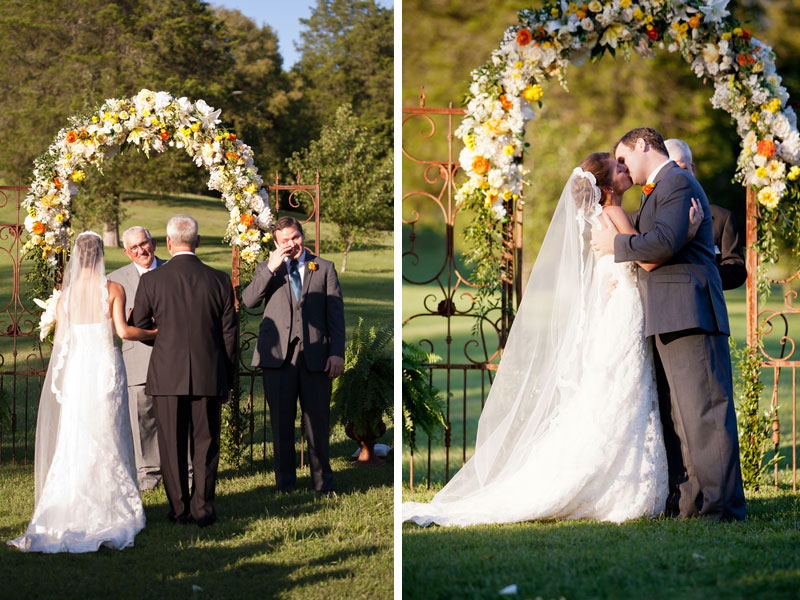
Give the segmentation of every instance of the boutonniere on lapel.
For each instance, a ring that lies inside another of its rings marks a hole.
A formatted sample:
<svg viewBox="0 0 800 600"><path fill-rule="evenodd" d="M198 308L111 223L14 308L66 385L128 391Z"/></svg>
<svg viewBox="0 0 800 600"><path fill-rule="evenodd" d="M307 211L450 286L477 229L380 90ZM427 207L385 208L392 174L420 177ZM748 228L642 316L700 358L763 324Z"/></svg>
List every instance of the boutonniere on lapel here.
<svg viewBox="0 0 800 600"><path fill-rule="evenodd" d="M645 185L644 185L642 189L644 196L646 197L650 195L654 189L655 185L654 183L649 183Z"/></svg>
<svg viewBox="0 0 800 600"><path fill-rule="evenodd" d="M312 261L309 261L307 264L309 271L316 271L318 268L318 264Z"/></svg>

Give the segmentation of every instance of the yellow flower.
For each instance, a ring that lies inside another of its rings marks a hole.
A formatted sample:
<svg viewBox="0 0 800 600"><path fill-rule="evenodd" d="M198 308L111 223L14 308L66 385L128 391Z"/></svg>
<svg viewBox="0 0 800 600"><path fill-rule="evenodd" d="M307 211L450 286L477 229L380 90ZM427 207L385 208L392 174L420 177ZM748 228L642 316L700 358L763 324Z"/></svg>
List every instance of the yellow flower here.
<svg viewBox="0 0 800 600"><path fill-rule="evenodd" d="M733 29L733 34L737 36L737 37L741 37L743 32L742 28L737 27Z"/></svg>
<svg viewBox="0 0 800 600"><path fill-rule="evenodd" d="M58 199L55 195L49 194L42 198L41 203L44 207L52 208L58 205Z"/></svg>
<svg viewBox="0 0 800 600"><path fill-rule="evenodd" d="M640 8L636 8L633 13L633 17L637 20L640 21L644 18L644 14L642 10Z"/></svg>
<svg viewBox="0 0 800 600"><path fill-rule="evenodd" d="M757 122L759 118L759 114L758 112L754 112L751 116L751 120L754 124L755 123Z"/></svg>
<svg viewBox="0 0 800 600"><path fill-rule="evenodd" d="M515 150L514 146L510 144L505 146L504 145L503 151L506 156L511 156L514 154Z"/></svg>
<svg viewBox="0 0 800 600"><path fill-rule="evenodd" d="M789 171L788 175L788 179L792 181L793 181L797 180L800 175L800 167L798 166L792 166Z"/></svg>
<svg viewBox="0 0 800 600"><path fill-rule="evenodd" d="M318 265L313 261L309 261L307 264L308 269L313 272L314 270L315 272L318 268Z"/></svg>
<svg viewBox="0 0 800 600"><path fill-rule="evenodd" d="M766 166L766 171L768 176L773 180L779 180L784 178L785 172L785 163L779 160L770 160Z"/></svg>
<svg viewBox="0 0 800 600"><path fill-rule="evenodd" d="M780 199L771 187L765 187L758 192L757 196L758 202L764 206L769 209L774 209L778 206Z"/></svg>
<svg viewBox="0 0 800 600"><path fill-rule="evenodd" d="M266 233L265 233L262 239L262 240L264 243L268 243L272 238L272 234L268 232Z"/></svg>
<svg viewBox="0 0 800 600"><path fill-rule="evenodd" d="M82 181L84 180L86 176L84 171L80 170L75 170L70 176L71 180L77 183Z"/></svg>
<svg viewBox="0 0 800 600"><path fill-rule="evenodd" d="M118 115L118 118L123 120L127 120L129 118L129 114L125 111L121 111Z"/></svg>
<svg viewBox="0 0 800 600"><path fill-rule="evenodd" d="M731 37L732 37L730 32L726 32L722 34L721 39L726 41L731 39Z"/></svg>
<svg viewBox="0 0 800 600"><path fill-rule="evenodd" d="M549 49L551 45L549 41L545 41L542 45L543 48L545 49Z"/></svg>
<svg viewBox="0 0 800 600"><path fill-rule="evenodd" d="M255 183L251 183L250 185L245 188L244 187L244 191L251 194L255 194L256 193L258 189Z"/></svg>
<svg viewBox="0 0 800 600"><path fill-rule="evenodd" d="M506 201L510 201L514 196L510 190L506 190L503 194L503 199Z"/></svg>
<svg viewBox="0 0 800 600"><path fill-rule="evenodd" d="M522 94L525 99L529 102L535 102L541 99L543 95L543 91L540 85L535 84L527 86Z"/></svg>
<svg viewBox="0 0 800 600"><path fill-rule="evenodd" d="M767 171L765 167L758 167L755 172L756 176L760 178L765 178L767 175Z"/></svg>
<svg viewBox="0 0 800 600"><path fill-rule="evenodd" d="M92 122L97 123L99 120L97 116L92 116L91 118Z"/></svg>
<svg viewBox="0 0 800 600"><path fill-rule="evenodd" d="M55 220L60 223L63 222L64 218L64 214L60 213L56 215Z"/></svg>
<svg viewBox="0 0 800 600"><path fill-rule="evenodd" d="M593 12L597 13L602 11L603 7L599 0L592 0L588 5L588 9Z"/></svg>
<svg viewBox="0 0 800 600"><path fill-rule="evenodd" d="M654 19L654 18L652 15L648 14L644 19L645 24L649 24L653 23Z"/></svg>
<svg viewBox="0 0 800 600"><path fill-rule="evenodd" d="M476 146L475 134L469 134L465 136L463 140L465 145L469 150L474 151Z"/></svg>
<svg viewBox="0 0 800 600"><path fill-rule="evenodd" d="M222 141L223 137L220 135L216 135L214 139L216 140L214 141Z"/></svg>
<svg viewBox="0 0 800 600"><path fill-rule="evenodd" d="M778 98L773 98L768 104L768 109L772 112L774 113L780 110L781 106L781 100Z"/></svg>
<svg viewBox="0 0 800 600"><path fill-rule="evenodd" d="M199 122L196 121L192 123L191 128L192 131L195 132L199 131L199 130L201 126Z"/></svg>
<svg viewBox="0 0 800 600"><path fill-rule="evenodd" d="M554 7L554 8L551 9L550 13L552 17L556 18L558 17L560 13L559 9Z"/></svg>
<svg viewBox="0 0 800 600"><path fill-rule="evenodd" d="M630 7L632 3L632 0L621 0L620 4L621 8L626 9Z"/></svg>
<svg viewBox="0 0 800 600"><path fill-rule="evenodd" d="M237 201L241 200L243 196L242 195L241 193L237 193L235 196L235 198Z"/></svg>
<svg viewBox="0 0 800 600"><path fill-rule="evenodd" d="M515 68L517 69L521 69L523 66L523 62L521 61L516 61L514 65Z"/></svg>

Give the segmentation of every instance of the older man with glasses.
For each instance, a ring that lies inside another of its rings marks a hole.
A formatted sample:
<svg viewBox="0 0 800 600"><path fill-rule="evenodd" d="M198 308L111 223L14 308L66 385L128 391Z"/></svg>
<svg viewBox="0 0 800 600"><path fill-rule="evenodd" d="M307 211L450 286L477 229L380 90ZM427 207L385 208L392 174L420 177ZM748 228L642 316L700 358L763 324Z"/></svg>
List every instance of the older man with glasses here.
<svg viewBox="0 0 800 600"><path fill-rule="evenodd" d="M156 487L161 478L161 465L159 455L153 398L145 394L144 390L152 347L139 342L122 340L122 353L127 375L129 409L133 436L138 484L141 490L150 490ZM156 244L146 227L134 226L122 233L124 252L130 259L131 263L110 273L108 279L123 285L126 295L125 315L129 315L133 305L141 275L160 266L166 262L155 255Z"/></svg>

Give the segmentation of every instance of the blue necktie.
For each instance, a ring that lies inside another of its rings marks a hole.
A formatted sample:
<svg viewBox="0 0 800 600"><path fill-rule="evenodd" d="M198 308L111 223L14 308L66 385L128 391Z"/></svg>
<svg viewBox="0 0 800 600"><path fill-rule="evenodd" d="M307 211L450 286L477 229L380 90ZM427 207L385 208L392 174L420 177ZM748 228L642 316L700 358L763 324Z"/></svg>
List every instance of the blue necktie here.
<svg viewBox="0 0 800 600"><path fill-rule="evenodd" d="M290 284L296 300L299 301L301 293L302 288L302 284L301 279L298 268L298 261L295 259L291 259L289 267Z"/></svg>

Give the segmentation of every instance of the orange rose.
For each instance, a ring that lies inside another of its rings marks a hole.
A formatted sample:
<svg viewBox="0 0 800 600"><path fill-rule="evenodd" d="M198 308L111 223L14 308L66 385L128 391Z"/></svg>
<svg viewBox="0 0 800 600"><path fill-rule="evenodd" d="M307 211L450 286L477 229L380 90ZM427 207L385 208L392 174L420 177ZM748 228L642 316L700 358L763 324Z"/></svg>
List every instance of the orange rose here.
<svg viewBox="0 0 800 600"><path fill-rule="evenodd" d="M227 151L226 153L226 157L229 161L233 161L238 159L238 157L239 157L237 153L231 151Z"/></svg>
<svg viewBox="0 0 800 600"><path fill-rule="evenodd" d="M505 96L507 95L501 95L499 98L501 104L505 110L510 110L512 106L512 102Z"/></svg>
<svg viewBox="0 0 800 600"><path fill-rule="evenodd" d="M63 187L63 183L61 181L58 177L53 178L53 182L56 188L60 189Z"/></svg>
<svg viewBox="0 0 800 600"><path fill-rule="evenodd" d="M758 143L757 150L758 154L767 158L771 157L775 151L775 146L773 140L763 140Z"/></svg>
<svg viewBox="0 0 800 600"><path fill-rule="evenodd" d="M66 139L69 144L74 143L77 139L77 134L74 130L70 130L67 134Z"/></svg>
<svg viewBox="0 0 800 600"><path fill-rule="evenodd" d="M251 226L254 220L252 215L248 213L246 213L241 215L240 219L241 223L247 227Z"/></svg>
<svg viewBox="0 0 800 600"><path fill-rule="evenodd" d="M80 132L79 136L81 139L85 139L89 137L89 135L86 129L81 129Z"/></svg>
<svg viewBox="0 0 800 600"><path fill-rule="evenodd" d="M170 136L166 129L162 129L159 134L162 140L166 141L168 140Z"/></svg>
<svg viewBox="0 0 800 600"><path fill-rule="evenodd" d="M32 227L33 233L37 235L41 235L44 234L46 229L44 225L41 221L35 221Z"/></svg>
<svg viewBox="0 0 800 600"><path fill-rule="evenodd" d="M488 160L482 156L476 156L473 160L472 166L472 170L476 173L482 175L486 173L489 169L490 165Z"/></svg>
<svg viewBox="0 0 800 600"><path fill-rule="evenodd" d="M645 195L645 196L649 196L652 192L655 186L655 184L651 183L647 183L649 184L644 185L642 189L642 190Z"/></svg>
<svg viewBox="0 0 800 600"><path fill-rule="evenodd" d="M314 262L312 261L307 264L309 270L311 271L315 271L318 269L318 265Z"/></svg>
<svg viewBox="0 0 800 600"><path fill-rule="evenodd" d="M526 28L522 28L518 31L517 38L517 42L520 46L524 46L530 43L532 39L532 34L530 30Z"/></svg>

